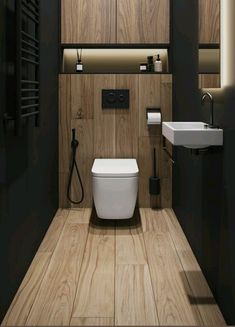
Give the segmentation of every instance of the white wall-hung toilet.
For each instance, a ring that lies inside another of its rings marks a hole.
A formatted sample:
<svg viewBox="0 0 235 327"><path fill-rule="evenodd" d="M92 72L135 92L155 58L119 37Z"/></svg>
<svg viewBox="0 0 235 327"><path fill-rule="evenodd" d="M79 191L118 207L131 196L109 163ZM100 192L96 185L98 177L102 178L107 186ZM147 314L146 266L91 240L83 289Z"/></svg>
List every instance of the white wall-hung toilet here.
<svg viewBox="0 0 235 327"><path fill-rule="evenodd" d="M138 188L138 176L139 170L135 159L95 159L92 169L92 182L94 203L98 217L104 219L128 219L132 217L134 212L137 198Z"/></svg>

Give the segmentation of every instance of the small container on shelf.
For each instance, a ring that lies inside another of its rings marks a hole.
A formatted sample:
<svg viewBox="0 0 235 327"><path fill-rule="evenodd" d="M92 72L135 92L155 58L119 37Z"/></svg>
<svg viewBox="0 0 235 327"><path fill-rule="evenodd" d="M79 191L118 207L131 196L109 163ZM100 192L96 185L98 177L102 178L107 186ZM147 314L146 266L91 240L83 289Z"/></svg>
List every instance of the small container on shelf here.
<svg viewBox="0 0 235 327"><path fill-rule="evenodd" d="M148 63L147 65L149 66L147 68L148 72L154 72L154 65L153 56L149 56L147 57Z"/></svg>
<svg viewBox="0 0 235 327"><path fill-rule="evenodd" d="M162 62L159 54L158 53L157 58L154 63L154 71L157 72L162 72Z"/></svg>
<svg viewBox="0 0 235 327"><path fill-rule="evenodd" d="M76 68L76 72L78 73L82 73L83 71L83 64L81 59L82 55L82 48L79 53L79 50L77 50L77 57Z"/></svg>
<svg viewBox="0 0 235 327"><path fill-rule="evenodd" d="M140 63L140 72L147 72L148 71L147 67L147 63Z"/></svg>

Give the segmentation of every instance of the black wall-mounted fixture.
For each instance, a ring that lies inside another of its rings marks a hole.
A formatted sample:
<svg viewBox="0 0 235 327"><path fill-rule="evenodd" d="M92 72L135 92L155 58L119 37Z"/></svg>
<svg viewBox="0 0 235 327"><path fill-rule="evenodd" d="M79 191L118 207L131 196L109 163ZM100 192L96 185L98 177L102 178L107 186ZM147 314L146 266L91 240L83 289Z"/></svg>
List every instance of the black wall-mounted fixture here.
<svg viewBox="0 0 235 327"><path fill-rule="evenodd" d="M160 178L161 177L157 176L157 167L156 152L156 148L154 148L153 151L153 169L154 175L149 178L149 194L152 195L159 195L160 193Z"/></svg>
<svg viewBox="0 0 235 327"><path fill-rule="evenodd" d="M15 112L10 114L5 114L5 121L14 121L15 127L15 134L20 136L22 129L22 124L23 120L31 116L35 116L35 126L38 126L39 122L40 90L39 72L40 58L40 32L39 34L40 26L40 0L17 0L16 2L16 68L15 72L16 88L16 99Z"/></svg>
<svg viewBox="0 0 235 327"><path fill-rule="evenodd" d="M127 89L106 89L102 90L102 108L105 109L128 109L129 107L129 90Z"/></svg>

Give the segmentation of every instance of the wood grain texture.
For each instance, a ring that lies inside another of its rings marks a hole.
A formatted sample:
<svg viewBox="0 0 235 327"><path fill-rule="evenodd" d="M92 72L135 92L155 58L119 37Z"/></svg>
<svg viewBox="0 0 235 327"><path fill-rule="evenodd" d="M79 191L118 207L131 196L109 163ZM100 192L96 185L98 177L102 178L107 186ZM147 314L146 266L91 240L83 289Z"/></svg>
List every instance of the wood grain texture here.
<svg viewBox="0 0 235 327"><path fill-rule="evenodd" d="M167 234L169 231L167 224L165 220L164 214L163 210L155 210L148 208L141 208L139 209L140 213L141 221L143 233L148 232L153 232L153 231L159 234Z"/></svg>
<svg viewBox="0 0 235 327"><path fill-rule="evenodd" d="M155 297L160 325L172 326L173 325L202 325L202 321L198 310L196 306L191 305L188 295L190 294L190 289L182 267L169 234L168 233L164 234L156 232L146 232L144 235L145 242L148 259Z"/></svg>
<svg viewBox="0 0 235 327"><path fill-rule="evenodd" d="M139 140L138 163L139 169L139 190L138 199L139 207L161 207L161 201L162 193L158 196L151 196L149 193L149 178L154 175L153 170L153 151L156 147L157 169L157 175L160 176L161 154L161 140L159 135L154 137L140 137Z"/></svg>
<svg viewBox="0 0 235 327"><path fill-rule="evenodd" d="M59 206L63 208L70 207L67 199L66 194L68 179L69 168L70 148L71 123L71 75L60 75L59 78Z"/></svg>
<svg viewBox="0 0 235 327"><path fill-rule="evenodd" d="M51 256L51 253L43 252L38 252L34 258L24 278L4 319L1 325L6 326L21 326L25 325L27 319L30 312L32 306L37 296L38 291L44 276L49 264Z"/></svg>
<svg viewBox="0 0 235 327"><path fill-rule="evenodd" d="M170 8L169 0L147 0L143 1L137 0L117 0L117 43L169 43L170 15Z"/></svg>
<svg viewBox="0 0 235 327"><path fill-rule="evenodd" d="M95 75L94 80L95 78L94 109L94 158L114 158L116 153L115 134L115 109L108 109L102 110L102 89L116 89L116 80L115 75L109 75Z"/></svg>
<svg viewBox="0 0 235 327"><path fill-rule="evenodd" d="M114 266L115 262L114 255L114 246L115 242L114 235L114 229L90 227L87 243L80 275L76 297L73 310L72 317L88 317L95 318L99 317L114 318Z"/></svg>
<svg viewBox="0 0 235 327"><path fill-rule="evenodd" d="M174 213L172 209L167 209L163 211L163 215L167 224L176 249L187 278L189 284L191 289L191 295L190 293L191 302L196 304L202 318L204 326L222 326L226 325L226 324L218 306L215 301L212 293L201 270L188 242Z"/></svg>
<svg viewBox="0 0 235 327"><path fill-rule="evenodd" d="M161 208L170 208L172 205L172 176L170 175L166 178L163 177L161 180ZM169 161L165 164L168 165L169 165Z"/></svg>
<svg viewBox="0 0 235 327"><path fill-rule="evenodd" d="M59 145L60 143L59 152L59 173L69 173L69 163L68 159L70 155L70 143L71 137L70 139L71 131L71 79L70 75L63 74L59 76Z"/></svg>
<svg viewBox="0 0 235 327"><path fill-rule="evenodd" d="M70 210L59 210L56 215L1 325L73 325L130 325L175 325L188 326L193 325L222 326L226 324L183 232L172 209L154 210L147 208L140 208L140 214L143 228L141 229L138 211L132 220L113 223L100 220L91 212L91 208L79 208ZM63 226L63 217L66 221ZM58 238L61 227L62 231Z"/></svg>
<svg viewBox="0 0 235 327"><path fill-rule="evenodd" d="M141 226L129 226L125 224L121 226L116 226L116 264L147 264L147 259L145 249L144 241Z"/></svg>
<svg viewBox="0 0 235 327"><path fill-rule="evenodd" d="M115 292L115 325L142 325L140 326L149 325L158 325L158 319L154 299L149 270L147 265L116 265Z"/></svg>
<svg viewBox="0 0 235 327"><path fill-rule="evenodd" d="M67 223L74 223L85 224L89 224L92 211L92 209L90 208L74 208L70 210L67 220Z"/></svg>
<svg viewBox="0 0 235 327"><path fill-rule="evenodd" d="M91 119L75 119L71 121L72 128L76 128L76 136L79 141L79 145L77 149L76 158L77 163L84 188L84 199L82 203L78 205L76 204L71 204L72 207L92 207L93 200L92 199L92 186L91 169L93 164L94 158L94 145L93 139L94 135L93 126L94 121ZM81 189L75 169L74 171L72 182L72 189L71 193L73 201L78 201L81 197Z"/></svg>
<svg viewBox="0 0 235 327"><path fill-rule="evenodd" d="M59 173L59 206L62 208L70 208L70 204L67 198L67 189L69 177L69 173Z"/></svg>
<svg viewBox="0 0 235 327"><path fill-rule="evenodd" d="M93 119L94 105L95 98L94 97L94 78L92 75L86 74L80 75L72 74L71 77L71 115L72 119Z"/></svg>
<svg viewBox="0 0 235 327"><path fill-rule="evenodd" d="M114 319L112 318L72 318L70 324L70 326L114 326Z"/></svg>
<svg viewBox="0 0 235 327"><path fill-rule="evenodd" d="M199 43L207 43L205 44L214 43L220 43L220 0L199 0Z"/></svg>
<svg viewBox="0 0 235 327"><path fill-rule="evenodd" d="M58 210L52 222L49 227L45 236L38 250L38 252L44 252L53 253L54 250L58 242L59 238L60 237L64 226L70 212L69 210L65 209L58 209Z"/></svg>
<svg viewBox="0 0 235 327"><path fill-rule="evenodd" d="M91 167L94 158L137 158L140 169L139 198L139 206L144 207L171 207L172 199L172 164L161 148L161 126L153 126L150 130L146 123L146 107L161 107L163 120L171 120L172 114L172 75L141 75L137 74L125 75L113 75L109 74L103 75L72 75L67 84L63 86L61 98L68 99L68 104L63 104L63 112L70 112L69 102L72 108L72 116L76 117L77 108L85 107L80 117L93 117L93 119L72 119L69 125L67 121L70 114L65 115L65 125L61 130L61 134L65 134L65 142L60 143L61 161L65 168L62 170L68 170L71 151L70 147L71 133L71 128L75 127L77 131L77 136L80 142L77 154L77 158L85 188L85 200L79 207L92 207ZM102 89L115 89L130 89L130 108L121 110L109 109L102 110L101 103ZM149 177L153 175L152 156L154 147L157 147L158 173L161 178L161 193L160 197L150 196L148 191ZM60 206L65 207L70 206L66 197L68 178L68 172L60 173ZM78 199L80 192L76 176L73 175L73 198ZM82 93L87 94L83 99ZM89 97L87 104L84 100Z"/></svg>
<svg viewBox="0 0 235 327"><path fill-rule="evenodd" d="M139 135L138 126L138 75L136 74L128 75L130 74L121 74L116 76L116 85L117 89L130 89L130 102L129 109L117 109L115 115L116 123L115 127L116 131L116 158L137 158L138 154L138 133Z"/></svg>
<svg viewBox="0 0 235 327"><path fill-rule="evenodd" d="M200 74L199 77L199 88L220 88L220 75L218 74Z"/></svg>
<svg viewBox="0 0 235 327"><path fill-rule="evenodd" d="M147 125L146 116L146 107L159 108L162 110L160 86L161 79L161 75L146 75L139 75L139 136L150 136L161 135L161 125L149 126Z"/></svg>
<svg viewBox="0 0 235 327"><path fill-rule="evenodd" d="M76 291L81 264L86 242L88 230L88 226L85 224L65 224L65 226L56 248L52 257L48 268L26 323L26 325L69 325Z"/></svg>
<svg viewBox="0 0 235 327"><path fill-rule="evenodd" d="M62 0L61 5L61 43L66 43L116 43L116 14L115 10L116 6L116 0Z"/></svg>
<svg viewBox="0 0 235 327"><path fill-rule="evenodd" d="M163 150L161 144L161 163L160 167L161 185L161 208L172 208L172 163L169 158ZM162 121L172 121L172 75L168 74L166 75L161 75L161 99ZM172 146L167 141L167 147L169 152L172 153Z"/></svg>
<svg viewBox="0 0 235 327"><path fill-rule="evenodd" d="M161 145L161 163L160 167L161 185L161 193L162 191L161 204L162 208L172 208L172 163L169 158L163 150ZM161 75L161 101L162 117L163 121L172 121L172 75ZM167 141L167 147L169 152L172 153L172 146Z"/></svg>

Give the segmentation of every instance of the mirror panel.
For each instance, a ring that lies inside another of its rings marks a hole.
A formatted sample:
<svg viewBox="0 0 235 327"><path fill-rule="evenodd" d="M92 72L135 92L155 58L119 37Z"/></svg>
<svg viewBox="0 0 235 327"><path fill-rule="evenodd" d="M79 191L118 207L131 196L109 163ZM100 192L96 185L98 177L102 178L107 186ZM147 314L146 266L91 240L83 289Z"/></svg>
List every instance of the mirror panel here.
<svg viewBox="0 0 235 327"><path fill-rule="evenodd" d="M220 87L220 32L221 0L198 0L199 8L199 74L201 74L199 80L199 88L214 88Z"/></svg>
<svg viewBox="0 0 235 327"><path fill-rule="evenodd" d="M198 0L199 2L199 43L202 44L220 44L220 0Z"/></svg>

